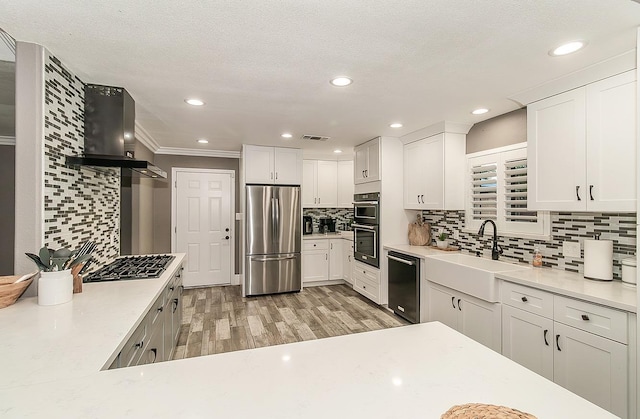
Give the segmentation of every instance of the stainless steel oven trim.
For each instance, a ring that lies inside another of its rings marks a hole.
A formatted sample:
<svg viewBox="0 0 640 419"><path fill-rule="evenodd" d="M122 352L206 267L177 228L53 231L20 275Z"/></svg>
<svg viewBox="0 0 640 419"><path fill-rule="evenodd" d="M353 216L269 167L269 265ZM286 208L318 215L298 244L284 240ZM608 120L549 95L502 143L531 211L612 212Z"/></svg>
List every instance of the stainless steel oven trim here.
<svg viewBox="0 0 640 419"><path fill-rule="evenodd" d="M365 225L354 223L352 225L353 228L360 228L369 230L374 231L376 227L372 225Z"/></svg>
<svg viewBox="0 0 640 419"><path fill-rule="evenodd" d="M374 241L376 244L373 248L374 250L373 255L367 255L361 252L361 254L367 257L371 257L376 260L378 259L378 242L377 244L378 237L378 232L376 227L363 226L365 228L355 227L354 230L354 253L360 253L357 249L357 240L355 234L355 232L359 229L363 230L369 233L373 233L374 237ZM356 226L355 224L352 226Z"/></svg>
<svg viewBox="0 0 640 419"><path fill-rule="evenodd" d="M352 204L356 205L360 204L377 205L379 204L379 201L353 201Z"/></svg>

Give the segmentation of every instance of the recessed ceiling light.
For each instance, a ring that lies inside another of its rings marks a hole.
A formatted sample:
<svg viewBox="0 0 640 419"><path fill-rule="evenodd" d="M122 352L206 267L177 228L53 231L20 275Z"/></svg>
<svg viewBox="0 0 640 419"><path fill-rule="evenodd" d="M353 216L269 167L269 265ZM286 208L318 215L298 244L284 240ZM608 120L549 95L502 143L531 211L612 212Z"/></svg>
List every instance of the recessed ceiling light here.
<svg viewBox="0 0 640 419"><path fill-rule="evenodd" d="M197 142L201 144L208 144L209 141L205 139L198 139Z"/></svg>
<svg viewBox="0 0 640 419"><path fill-rule="evenodd" d="M202 101L202 100L194 98L188 98L190 99L185 99L185 102L190 105L195 106L202 106L206 103Z"/></svg>
<svg viewBox="0 0 640 419"><path fill-rule="evenodd" d="M393 123L389 125L392 128L399 128L403 127L403 124L399 123Z"/></svg>
<svg viewBox="0 0 640 419"><path fill-rule="evenodd" d="M564 44L553 49L548 52L552 56L561 56L565 55L570 54L579 50L584 47L586 43L583 41L573 41Z"/></svg>
<svg viewBox="0 0 640 419"><path fill-rule="evenodd" d="M292 138L292 134L288 133L284 133L280 135L282 136L280 137L287 138Z"/></svg>
<svg viewBox="0 0 640 419"><path fill-rule="evenodd" d="M333 86L340 87L344 87L349 85L353 83L353 80L345 76L340 76L331 80L330 82Z"/></svg>
<svg viewBox="0 0 640 419"><path fill-rule="evenodd" d="M484 108L480 108L472 111L472 114L477 115L485 114L485 113L489 112L489 109Z"/></svg>
<svg viewBox="0 0 640 419"><path fill-rule="evenodd" d="M338 149L334 150L334 153L338 153L336 154L342 153L342 150Z"/></svg>

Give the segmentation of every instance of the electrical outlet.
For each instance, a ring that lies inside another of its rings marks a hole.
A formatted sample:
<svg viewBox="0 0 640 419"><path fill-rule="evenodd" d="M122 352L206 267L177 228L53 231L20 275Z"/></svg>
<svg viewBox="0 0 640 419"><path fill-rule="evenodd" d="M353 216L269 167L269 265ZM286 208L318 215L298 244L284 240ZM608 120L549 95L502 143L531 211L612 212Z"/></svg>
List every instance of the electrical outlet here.
<svg viewBox="0 0 640 419"><path fill-rule="evenodd" d="M453 230L453 231L452 235L453 239L458 240L460 239L460 235L458 230Z"/></svg>
<svg viewBox="0 0 640 419"><path fill-rule="evenodd" d="M563 243L563 256L566 257L580 258L581 256L581 249L580 242L572 242L566 241L564 242Z"/></svg>

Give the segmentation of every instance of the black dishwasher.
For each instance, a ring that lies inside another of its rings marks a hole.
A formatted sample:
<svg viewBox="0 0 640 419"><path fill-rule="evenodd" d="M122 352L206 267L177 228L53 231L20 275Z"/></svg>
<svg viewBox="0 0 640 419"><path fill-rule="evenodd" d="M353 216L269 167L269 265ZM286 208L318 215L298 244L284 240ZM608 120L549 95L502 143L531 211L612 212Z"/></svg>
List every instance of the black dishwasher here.
<svg viewBox="0 0 640 419"><path fill-rule="evenodd" d="M412 323L420 323L420 260L419 258L396 252L389 251L387 255L388 263L388 277L389 307L396 314L402 317Z"/></svg>

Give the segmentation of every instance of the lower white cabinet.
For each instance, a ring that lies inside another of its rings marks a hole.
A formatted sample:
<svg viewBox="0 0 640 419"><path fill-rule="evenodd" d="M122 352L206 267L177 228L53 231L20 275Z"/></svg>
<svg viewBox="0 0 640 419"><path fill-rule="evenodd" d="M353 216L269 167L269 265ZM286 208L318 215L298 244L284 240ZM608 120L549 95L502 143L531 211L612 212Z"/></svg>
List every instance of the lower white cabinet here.
<svg viewBox="0 0 640 419"><path fill-rule="evenodd" d="M377 304L381 304L380 285L380 271L376 268L358 261L354 261L352 273L353 289Z"/></svg>
<svg viewBox="0 0 640 419"><path fill-rule="evenodd" d="M319 239L317 240L303 240L303 247L302 257L303 263L303 283L307 284L312 282L325 281L329 280L329 244L327 239Z"/></svg>
<svg viewBox="0 0 640 419"><path fill-rule="evenodd" d="M343 239L343 251L342 255L343 273L343 279L348 283L353 285L352 271L353 267L353 252L354 248L353 244L353 240Z"/></svg>
<svg viewBox="0 0 640 419"><path fill-rule="evenodd" d="M632 417L635 410L635 395L629 395L630 382L636 379L629 376L628 314L608 307L556 295L505 281L503 289L503 355L513 360L622 418ZM553 301L553 310L544 309Z"/></svg>
<svg viewBox="0 0 640 419"><path fill-rule="evenodd" d="M474 297L434 283L428 282L428 288L427 292L428 298L427 308L429 321L438 321L462 333L480 343L498 352L501 352L501 304L487 302Z"/></svg>
<svg viewBox="0 0 640 419"><path fill-rule="evenodd" d="M343 245L344 239L329 239L329 280L343 280Z"/></svg>

